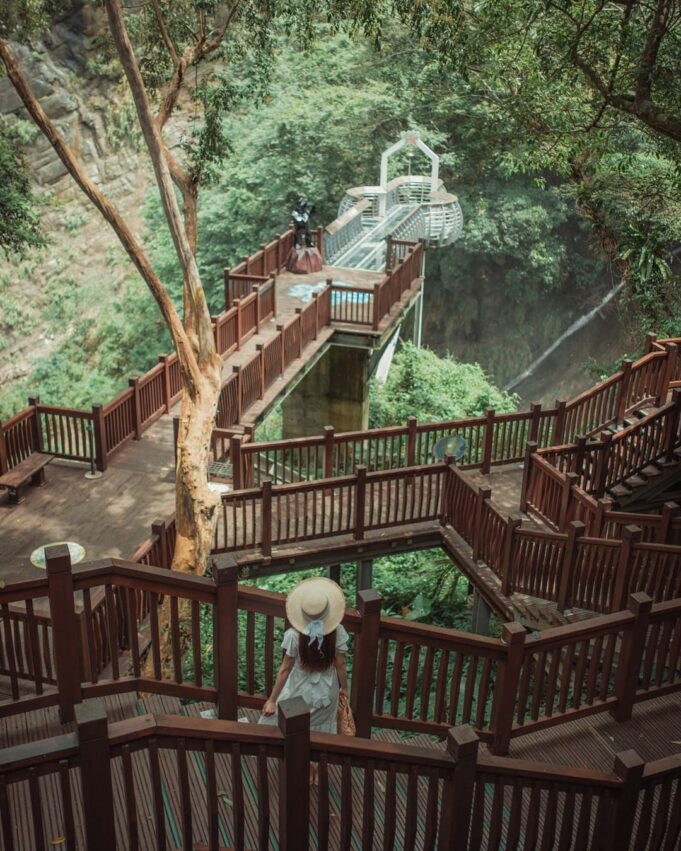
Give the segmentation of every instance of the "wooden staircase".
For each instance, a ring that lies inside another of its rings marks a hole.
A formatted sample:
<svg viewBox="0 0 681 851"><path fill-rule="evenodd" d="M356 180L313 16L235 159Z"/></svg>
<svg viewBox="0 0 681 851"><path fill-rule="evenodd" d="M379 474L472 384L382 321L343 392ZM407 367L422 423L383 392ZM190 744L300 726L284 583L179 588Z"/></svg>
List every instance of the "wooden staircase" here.
<svg viewBox="0 0 681 851"><path fill-rule="evenodd" d="M623 511L637 512L644 513L658 509L666 502L673 501L681 498L681 448L677 448L674 452L674 459L670 462L662 462L652 463L610 490L608 494L613 500L617 508Z"/></svg>

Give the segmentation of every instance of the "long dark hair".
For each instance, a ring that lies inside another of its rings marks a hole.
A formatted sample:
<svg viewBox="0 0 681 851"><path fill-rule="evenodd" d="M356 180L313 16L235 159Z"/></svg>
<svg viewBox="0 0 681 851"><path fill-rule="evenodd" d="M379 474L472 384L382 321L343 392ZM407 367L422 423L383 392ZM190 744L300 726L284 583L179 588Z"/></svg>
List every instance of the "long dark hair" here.
<svg viewBox="0 0 681 851"><path fill-rule="evenodd" d="M336 646L336 630L324 636L321 649L316 640L310 643L309 636L299 632L299 658L301 667L307 671L325 671L333 665L335 660Z"/></svg>

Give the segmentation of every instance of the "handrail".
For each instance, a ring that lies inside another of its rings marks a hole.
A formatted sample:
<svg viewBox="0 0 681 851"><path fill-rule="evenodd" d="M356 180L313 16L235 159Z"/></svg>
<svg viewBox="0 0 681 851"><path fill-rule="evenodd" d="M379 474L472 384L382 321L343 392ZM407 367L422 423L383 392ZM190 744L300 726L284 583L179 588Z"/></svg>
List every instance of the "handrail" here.
<svg viewBox="0 0 681 851"><path fill-rule="evenodd" d="M10 583L0 590L0 618L3 622L5 675L11 680L13 699L0 705L0 716L56 704L67 721L80 701L103 694L143 691L216 702L221 718L235 718L238 705L260 707L275 678L278 639L285 621L285 596L238 585L238 563L223 557L212 578L197 577L111 558L69 567L67 549L48 555L47 575L39 581ZM358 611L347 610L344 622L355 640L352 699L359 730L367 733L372 725L442 735L451 724L470 722L497 753L505 752L511 739L550 724L609 709L624 718L635 702L681 688L678 672L664 668L663 644L681 626L681 599L654 604L641 592L629 596L629 609L528 637L518 624L506 624L500 640L382 616L379 597L371 591L358 594ZM549 650L578 654L598 637L590 659L567 673L556 669L542 674L545 691L526 689L537 675L536 660ZM41 596L49 598L53 633L66 635L77 621L80 630L71 644L35 641L38 615L31 602ZM201 606L212 606L221 653L205 660L200 640ZM162 638L158 606L162 599L169 599L170 677L160 665ZM150 643L151 670L141 670L141 635ZM121 665L116 654L102 650L101 641L128 651L130 661ZM180 616L187 625L188 646L184 649L179 640ZM25 611L20 618L7 605L24 601ZM81 647L82 665L74 667L74 647ZM48 648L52 675L47 677L45 652ZM96 660L108 659L108 673ZM419 695L414 690L415 676L420 679ZM599 671L598 688L590 673ZM28 668L20 661L29 656ZM649 632L646 623L658 625ZM19 681L26 696L20 697Z"/></svg>
<svg viewBox="0 0 681 851"><path fill-rule="evenodd" d="M616 754L611 771L507 759L479 751L479 738L465 725L448 730L446 750L309 732L309 710L293 701L282 702L277 727L163 715L148 715L108 724L104 704L96 703L77 720L75 733L5 749L0 758L3 795L12 802L25 781L37 789L38 776L61 782L62 794L50 801L71 842L75 841L76 824L86 846L113 851L117 817L137 833L132 753L141 753L150 763L148 800L152 815L146 832L157 845L165 843L166 817L175 825L183 848L195 847L194 811L207 807L211 845L218 845L221 817L229 819L240 847L247 823L258 830L262 847L273 837L283 848L308 847L308 831L319 848L328 847L330 815L338 816L340 835L352 836L353 825L360 824L367 849L380 825L395 836L395 813L399 796L407 813L402 830L415 847L431 847L437 835L438 847L473 849L483 847L483 808L490 785L499 804L485 812L484 825L489 833L489 847L496 847L493 837L527 835L543 847L598 847L612 851L646 846L650 837L674 839L678 821L673 808L659 806L636 818L659 788L660 799L670 800L681 773L681 757L676 755L644 764L634 751ZM8 806L4 822L11 835L40 835L44 825L39 809ZM159 766L158 747L174 752L180 794L169 797L163 792L165 767ZM221 792L215 767L219 756L228 775L232 798L221 816ZM313 830L310 818L313 796L310 785L299 782L312 764L316 764L320 783L314 793L316 822ZM198 804L191 793L191 754L201 759L204 769L198 779ZM274 820L268 789L279 780L278 825ZM76 795L63 782L64 772L78 765ZM113 795L112 774L114 759L124 767L119 776L120 796ZM258 802L256 820L246 798L255 794ZM245 768L247 759L257 759L257 774ZM387 771L385 784L374 780L376 770ZM341 766L340 780L330 772L329 765ZM341 796L342 806L332 806L333 796ZM538 791L549 790L548 802Z"/></svg>

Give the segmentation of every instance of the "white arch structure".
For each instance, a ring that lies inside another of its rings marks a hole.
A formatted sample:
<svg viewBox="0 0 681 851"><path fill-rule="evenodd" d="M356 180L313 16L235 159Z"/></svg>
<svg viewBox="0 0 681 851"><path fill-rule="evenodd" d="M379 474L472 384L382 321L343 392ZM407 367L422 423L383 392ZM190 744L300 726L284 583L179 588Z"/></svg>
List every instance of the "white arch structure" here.
<svg viewBox="0 0 681 851"><path fill-rule="evenodd" d="M401 139L383 152L381 156L380 175L380 186L383 191L379 197L379 214L385 217L386 209L386 195L388 180L388 166L390 157L405 146L418 148L431 162L431 192L436 192L438 188L439 172L439 156L422 141L418 131L407 131L401 134Z"/></svg>

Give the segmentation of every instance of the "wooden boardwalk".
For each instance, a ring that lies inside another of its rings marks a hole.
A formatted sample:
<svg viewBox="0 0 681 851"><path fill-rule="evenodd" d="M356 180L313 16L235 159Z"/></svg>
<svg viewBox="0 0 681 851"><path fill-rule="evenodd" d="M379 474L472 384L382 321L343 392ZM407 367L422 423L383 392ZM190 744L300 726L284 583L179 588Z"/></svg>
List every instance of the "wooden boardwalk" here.
<svg viewBox="0 0 681 851"><path fill-rule="evenodd" d="M25 502L18 506L11 505L5 492L0 492L0 579L29 578L39 575L29 558L34 549L45 544L65 540L75 541L84 547L86 561L107 556L128 558L149 535L151 523L174 512L175 488L172 418L164 414L136 441L132 440L111 458L108 469L100 479L85 480L86 464L55 460L46 469L46 487L28 489ZM280 274L276 283L277 316L261 325L260 332L252 336L242 347L227 358L223 367L223 379L253 355L258 344L262 344L275 333L277 324L286 323L305 302L289 294L291 287L302 284L316 284L331 278L367 288L382 278L382 274L355 270L324 267L321 272L310 275ZM333 327L323 329L318 338L287 369L283 379L275 383L243 416L242 425L254 424L284 395L291 382L321 354L335 332L353 328L335 323Z"/></svg>
<svg viewBox="0 0 681 851"><path fill-rule="evenodd" d="M188 786L184 786L178 768L177 750L165 747L162 739L154 750L130 751L125 759L114 758L112 772L118 849L129 849L135 836L140 849L203 847L209 845L211 810L207 803L209 786L215 786L219 846L232 847L242 835L244 848L278 848L276 830L278 814L278 760L267 757L239 756L239 774L234 774L234 754L216 752L212 757L214 776L206 752L187 747ZM585 718L551 730L528 735L512 745L512 757L610 771L614 754L633 747L645 761L681 751L681 704L678 696L657 698L637 706L631 721L617 724L607 715ZM43 847L86 848L78 769L37 779L32 793L29 781L11 785L7 801L13 822L19 829L14 841L21 851ZM363 849L361 815L366 774L354 768L344 778L341 766L329 766L329 848ZM375 827L372 848L384 848L385 831L395 830L387 848L403 848L408 827L409 775L398 773L395 777L395 807L386 809L386 791L391 781L383 770L373 772ZM212 708L208 704L193 703L182 707L176 698L118 696L105 699L110 723L149 714L196 717ZM72 730L72 725L60 726L54 708L0 720L0 743L4 746L22 744ZM412 815L416 836L413 848L423 848L429 801L429 779L421 775L417 780L417 809ZM490 841L495 794L493 784L486 788L482 805L481 848L504 848ZM442 750L443 744L424 736L403 737L394 731L375 731L374 739ZM348 846L343 844L340 829L343 801L352 800L353 820ZM315 789L311 795L311 847L318 848L318 796ZM24 815L42 808L43 845L34 836ZM74 814L73 824L64 823L60 812L65 782L70 792ZM161 799L155 803L147 779L153 769L160 776ZM263 795L267 798L269 821L265 846L262 816ZM192 846L182 842L189 812L191 820ZM235 820L235 800L243 798L244 821ZM240 710L240 721L255 722L258 714L251 710ZM130 829L131 788L134 792L135 818ZM503 820L503 833L509 830L508 815ZM183 797L189 791L189 808ZM557 818L567 817L562 809Z"/></svg>

